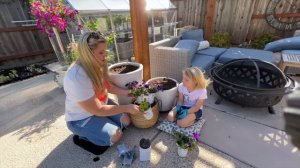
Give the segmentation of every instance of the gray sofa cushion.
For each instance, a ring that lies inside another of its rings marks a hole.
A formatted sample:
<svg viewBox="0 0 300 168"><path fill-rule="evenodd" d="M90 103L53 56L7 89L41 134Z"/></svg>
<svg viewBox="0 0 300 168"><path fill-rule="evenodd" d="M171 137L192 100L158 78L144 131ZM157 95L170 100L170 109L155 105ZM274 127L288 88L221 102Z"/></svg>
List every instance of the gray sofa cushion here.
<svg viewBox="0 0 300 168"><path fill-rule="evenodd" d="M191 60L192 60L194 55L197 51L199 44L199 42L194 40L179 40L177 44L173 47L181 49L185 49L189 50L189 61L191 64Z"/></svg>
<svg viewBox="0 0 300 168"><path fill-rule="evenodd" d="M275 52L281 51L284 50L300 50L300 36L298 37L294 37L282 39L272 42L268 43L265 47L264 50Z"/></svg>
<svg viewBox="0 0 300 168"><path fill-rule="evenodd" d="M187 31L182 33L182 39L185 40L189 39L191 40L195 40L199 42L204 40L203 37L203 30L201 29L195 29L197 30L193 30Z"/></svg>
<svg viewBox="0 0 300 168"><path fill-rule="evenodd" d="M217 62L221 63L225 63L231 60L235 59L246 58L257 59L269 62L275 64L273 65L277 65L280 63L273 59L273 53L269 51L259 50L254 49L236 48L229 48L221 55L217 61Z"/></svg>
<svg viewBox="0 0 300 168"><path fill-rule="evenodd" d="M215 57L215 60L217 60L221 54L225 52L226 50L225 48L211 47L209 47L209 48L201 50L199 50L198 49L197 54L206 55L207 55Z"/></svg>
<svg viewBox="0 0 300 168"><path fill-rule="evenodd" d="M192 60L192 66L194 66L200 68L202 70L207 72L212 66L215 61L215 58L211 56L207 55L195 54Z"/></svg>

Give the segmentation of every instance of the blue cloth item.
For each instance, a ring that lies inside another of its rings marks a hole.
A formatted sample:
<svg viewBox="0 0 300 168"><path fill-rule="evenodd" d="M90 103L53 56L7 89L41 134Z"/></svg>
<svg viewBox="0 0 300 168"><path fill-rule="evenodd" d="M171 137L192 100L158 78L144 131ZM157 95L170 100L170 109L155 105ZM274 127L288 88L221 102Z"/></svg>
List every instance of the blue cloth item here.
<svg viewBox="0 0 300 168"><path fill-rule="evenodd" d="M300 36L298 37L293 37L282 39L268 43L265 47L264 50L268 51L277 52L284 50L300 50Z"/></svg>
<svg viewBox="0 0 300 168"><path fill-rule="evenodd" d="M202 71L206 71L207 72L212 66L215 61L215 58L211 56L198 54L195 54L193 59L192 60L192 65L193 67L197 67L201 69Z"/></svg>
<svg viewBox="0 0 300 168"><path fill-rule="evenodd" d="M181 120L185 118L188 114L188 112L189 114L188 109L181 109L181 110L176 112L176 115L179 120Z"/></svg>
<svg viewBox="0 0 300 168"><path fill-rule="evenodd" d="M252 59L257 59L272 63L275 65L277 65L280 63L273 59L273 53L269 51L260 50L254 49L236 48L230 48L222 54L216 62L223 63L223 64L235 59L247 58Z"/></svg>
<svg viewBox="0 0 300 168"><path fill-rule="evenodd" d="M199 42L204 40L203 37L203 30L201 29L195 29L197 30L193 30L187 31L182 33L182 39L188 39L195 40Z"/></svg>
<svg viewBox="0 0 300 168"><path fill-rule="evenodd" d="M176 112L180 110L181 108L181 106L180 105L176 105L175 109L176 107Z"/></svg>
<svg viewBox="0 0 300 168"><path fill-rule="evenodd" d="M173 47L181 49L185 49L189 50L189 61L191 64L191 60L192 60L194 55L197 51L199 44L200 43L194 40L179 40L177 44Z"/></svg>
<svg viewBox="0 0 300 168"><path fill-rule="evenodd" d="M198 111L194 113L196 116L196 120L197 120L201 119L202 115L202 109L199 109ZM191 107L182 106L183 109L188 109Z"/></svg>
<svg viewBox="0 0 300 168"><path fill-rule="evenodd" d="M125 144L121 144L117 146L119 154L119 156L122 160L122 165L125 166L130 166L132 163L134 159L136 148L136 146L135 146L130 150L127 148Z"/></svg>
<svg viewBox="0 0 300 168"><path fill-rule="evenodd" d="M197 54L204 55L206 55L215 57L215 60L217 60L221 54L225 52L226 50L226 48L210 47L209 48L201 50L199 50L198 49Z"/></svg>

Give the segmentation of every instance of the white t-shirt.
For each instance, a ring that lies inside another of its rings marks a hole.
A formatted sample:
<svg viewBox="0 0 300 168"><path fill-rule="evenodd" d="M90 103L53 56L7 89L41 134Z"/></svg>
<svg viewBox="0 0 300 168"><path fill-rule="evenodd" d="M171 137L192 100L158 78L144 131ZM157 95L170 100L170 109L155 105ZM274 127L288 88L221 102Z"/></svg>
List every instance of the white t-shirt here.
<svg viewBox="0 0 300 168"><path fill-rule="evenodd" d="M64 90L66 94L65 109L65 116L66 121L74 121L84 119L88 117L92 116L92 114L82 109L78 103L89 99L90 98L95 95L95 92L91 81L81 66L77 64L75 64L69 68L65 76L64 81Z"/></svg>
<svg viewBox="0 0 300 168"><path fill-rule="evenodd" d="M189 107L193 107L199 99L207 99L207 93L206 89L198 89L194 90L191 92L190 93L184 85L183 87L183 83L180 83L178 87L178 91L183 94L183 98L184 98L183 102L183 106ZM201 109L204 107L202 106L199 108Z"/></svg>

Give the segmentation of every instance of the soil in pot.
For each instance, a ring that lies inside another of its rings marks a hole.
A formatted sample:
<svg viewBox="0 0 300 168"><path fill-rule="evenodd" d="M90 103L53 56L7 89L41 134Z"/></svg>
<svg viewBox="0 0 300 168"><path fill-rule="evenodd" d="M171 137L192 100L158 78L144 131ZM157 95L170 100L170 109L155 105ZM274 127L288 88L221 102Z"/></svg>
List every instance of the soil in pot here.
<svg viewBox="0 0 300 168"><path fill-rule="evenodd" d="M163 90L168 90L173 88L177 86L177 83L176 82L172 80L167 78L163 78L163 79L156 80L151 82L151 83L155 82L162 86Z"/></svg>
<svg viewBox="0 0 300 168"><path fill-rule="evenodd" d="M121 65L110 69L110 72L117 74L123 74L137 70L139 67L132 65Z"/></svg>

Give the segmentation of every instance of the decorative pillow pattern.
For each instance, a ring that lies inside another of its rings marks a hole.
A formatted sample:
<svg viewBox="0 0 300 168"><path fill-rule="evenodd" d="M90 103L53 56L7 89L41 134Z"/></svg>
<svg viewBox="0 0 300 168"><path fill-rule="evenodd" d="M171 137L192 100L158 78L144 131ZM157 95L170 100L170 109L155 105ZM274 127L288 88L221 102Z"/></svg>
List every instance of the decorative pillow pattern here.
<svg viewBox="0 0 300 168"><path fill-rule="evenodd" d="M191 126L186 128L182 128L180 127L176 124L171 122L166 119L156 127L158 128L158 129L170 134L173 135L174 132L178 132L185 135L186 136L193 137L193 133L200 133L200 131L205 122L205 119L201 119L197 121Z"/></svg>

